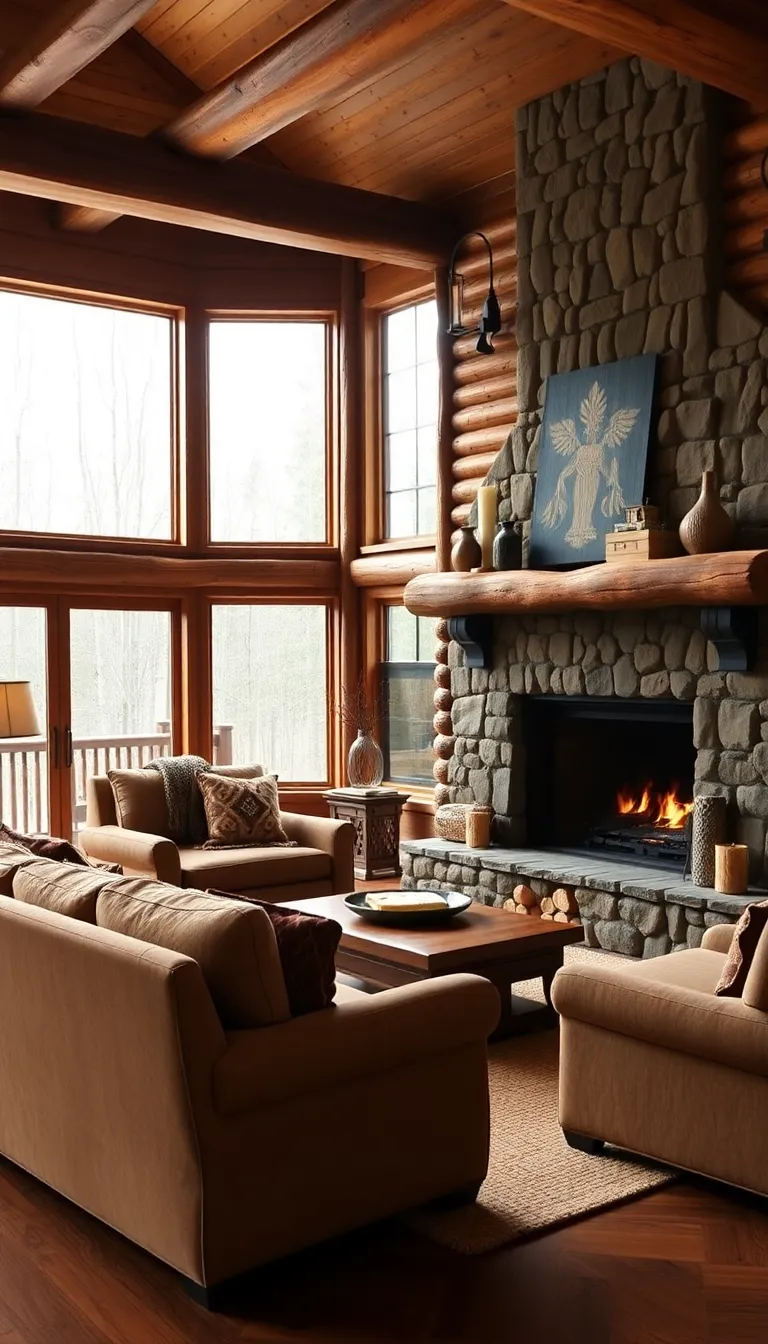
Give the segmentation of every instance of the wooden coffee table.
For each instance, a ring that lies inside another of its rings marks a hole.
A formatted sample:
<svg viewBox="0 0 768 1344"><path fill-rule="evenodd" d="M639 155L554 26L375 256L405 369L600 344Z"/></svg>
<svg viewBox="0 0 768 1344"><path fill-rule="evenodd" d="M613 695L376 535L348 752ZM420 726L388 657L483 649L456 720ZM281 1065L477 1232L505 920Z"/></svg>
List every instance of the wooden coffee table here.
<svg viewBox="0 0 768 1344"><path fill-rule="evenodd" d="M500 992L502 1010L496 1037L530 1029L534 1013L547 1022L553 1020L550 996L551 982L562 963L565 946L583 941L583 927L578 924L559 924L475 903L464 913L441 925L410 928L376 924L356 915L346 908L343 895L284 902L283 907L336 919L343 931L336 957L337 969L380 987L395 987L457 972L472 972L488 978ZM547 1008L511 994L513 983L541 976Z"/></svg>

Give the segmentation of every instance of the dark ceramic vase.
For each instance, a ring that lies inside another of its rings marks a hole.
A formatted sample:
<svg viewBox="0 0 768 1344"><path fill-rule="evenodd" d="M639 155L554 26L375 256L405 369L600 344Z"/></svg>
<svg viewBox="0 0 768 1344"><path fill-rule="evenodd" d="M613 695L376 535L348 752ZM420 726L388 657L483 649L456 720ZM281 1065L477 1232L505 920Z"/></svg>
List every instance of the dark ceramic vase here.
<svg viewBox="0 0 768 1344"><path fill-rule="evenodd" d="M466 525L461 527L461 536L453 548L451 554L451 561L454 572L468 572L472 569L481 566L482 554L480 545L475 536L475 528Z"/></svg>
<svg viewBox="0 0 768 1344"><path fill-rule="evenodd" d="M494 541L493 552L493 566L495 570L517 570L522 568L522 539L513 522L507 521L499 523Z"/></svg>
<svg viewBox="0 0 768 1344"><path fill-rule="evenodd" d="M731 548L734 528L733 521L721 504L717 489L714 470L707 470L703 472L701 492L699 498L680 523L679 534L684 550L690 554L705 554L718 552Z"/></svg>

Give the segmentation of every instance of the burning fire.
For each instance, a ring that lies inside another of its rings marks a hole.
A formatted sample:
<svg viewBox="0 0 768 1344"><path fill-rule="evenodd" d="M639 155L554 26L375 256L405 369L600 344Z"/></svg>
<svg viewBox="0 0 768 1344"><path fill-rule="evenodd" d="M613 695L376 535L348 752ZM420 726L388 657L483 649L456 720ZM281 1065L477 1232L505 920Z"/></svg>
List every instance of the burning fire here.
<svg viewBox="0 0 768 1344"><path fill-rule="evenodd" d="M675 786L667 792L662 793L655 791L650 784L646 784L639 795L620 791L617 797L617 809L621 815L639 817L651 825L671 829L683 829L688 815L693 811L693 802L684 802L677 795Z"/></svg>

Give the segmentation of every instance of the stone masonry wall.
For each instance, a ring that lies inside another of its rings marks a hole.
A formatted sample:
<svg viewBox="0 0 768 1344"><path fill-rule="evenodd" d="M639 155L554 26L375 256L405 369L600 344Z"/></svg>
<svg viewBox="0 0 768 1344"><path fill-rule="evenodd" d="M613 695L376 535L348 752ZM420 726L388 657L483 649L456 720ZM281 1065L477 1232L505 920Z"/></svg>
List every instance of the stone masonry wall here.
<svg viewBox="0 0 768 1344"><path fill-rule="evenodd" d="M768 330L721 288L718 94L693 81L635 57L522 108L517 124L518 380L519 419L488 477L499 487L501 519L515 519L527 543L535 487L541 418L548 375L649 352L659 353L659 405L649 448L648 495L674 527L695 501L704 469L715 468L723 502L736 521L738 546L768 546ZM525 842L525 745L522 740L518 697L527 694L674 697L693 701L697 793L720 793L728 799L732 838L749 844L753 879L768 876L768 627L763 621L758 664L749 674L716 673L713 651L700 632L698 609L671 612L511 618L496 622L492 667L468 670L458 645L449 649L453 757L440 763L441 797L493 804L495 840L511 846Z"/></svg>

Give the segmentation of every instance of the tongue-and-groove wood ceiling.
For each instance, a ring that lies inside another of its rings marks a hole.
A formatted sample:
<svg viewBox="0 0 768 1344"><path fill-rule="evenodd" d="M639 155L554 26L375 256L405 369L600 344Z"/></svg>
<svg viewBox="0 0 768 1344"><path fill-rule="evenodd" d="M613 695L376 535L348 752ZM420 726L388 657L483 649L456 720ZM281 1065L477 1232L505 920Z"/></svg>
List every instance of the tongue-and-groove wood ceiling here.
<svg viewBox="0 0 768 1344"><path fill-rule="evenodd" d="M282 166L294 175L413 201L440 204L511 175L514 168L514 113L519 105L594 71L632 49L707 79L765 109L768 60L768 4L761 0L615 0L155 0L0 0L0 108L27 114L27 138L38 125L43 142L46 115L166 142L196 159L227 159L245 152L245 164ZM92 176L81 193L71 165L50 190L51 198L70 203L69 225L95 228L109 222L94 210ZM12 189L20 174L18 156L10 169L0 161L0 184ZM61 131L62 156L76 158L71 135ZM86 157L106 142L85 141ZM146 153L157 174L157 144ZM403 230L411 226L401 210Z"/></svg>

